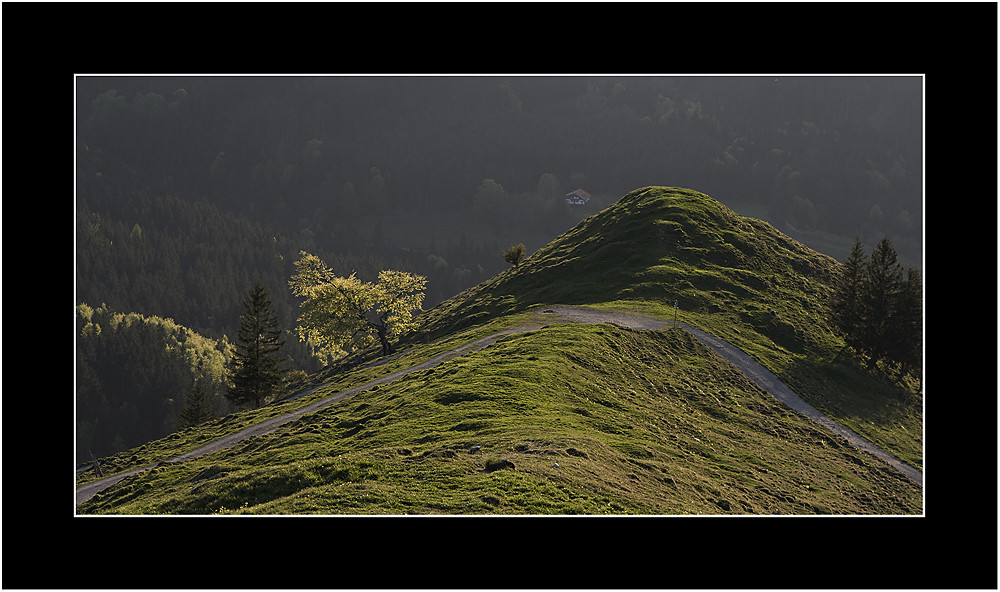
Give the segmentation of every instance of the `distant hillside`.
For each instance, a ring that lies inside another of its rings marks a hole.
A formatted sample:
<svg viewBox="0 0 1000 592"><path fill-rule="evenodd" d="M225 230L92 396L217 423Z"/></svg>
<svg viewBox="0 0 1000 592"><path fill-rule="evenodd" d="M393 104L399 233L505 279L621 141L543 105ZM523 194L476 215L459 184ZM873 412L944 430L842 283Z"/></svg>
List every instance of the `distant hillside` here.
<svg viewBox="0 0 1000 592"><path fill-rule="evenodd" d="M912 465L923 464L920 397L907 387L867 373L847 356L825 321L825 306L837 263L787 238L767 224L738 215L704 194L680 188L649 187L629 193L614 205L578 225L518 265L424 313L422 328L408 337L400 354L378 365L342 372L315 393L253 412L234 414L102 461L108 474L152 464L347 389L361 389L347 400L307 414L275 430L198 459L168 463L128 477L77 508L81 513L503 514L921 514L922 489L897 472L788 409L680 328L646 332L609 325L579 325L545 313L547 304L585 304L601 310L638 311L668 321L675 315L735 344L757 358L811 404ZM387 381L374 382L499 332L518 327L532 330L508 336L493 345ZM93 470L83 470L79 482L94 480Z"/></svg>

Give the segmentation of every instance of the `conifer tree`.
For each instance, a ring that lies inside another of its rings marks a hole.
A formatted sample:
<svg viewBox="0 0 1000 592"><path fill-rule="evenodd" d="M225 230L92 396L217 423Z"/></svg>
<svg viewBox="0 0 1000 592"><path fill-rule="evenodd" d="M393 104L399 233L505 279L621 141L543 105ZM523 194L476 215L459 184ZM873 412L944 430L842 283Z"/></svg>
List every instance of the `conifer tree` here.
<svg viewBox="0 0 1000 592"><path fill-rule="evenodd" d="M861 332L864 322L864 316L862 304L862 296L863 286L866 279L866 257L861 240L857 237L847 259L843 265L841 274L837 279L833 296L830 303L831 311L831 320L834 326L844 337L847 345L857 350L861 345Z"/></svg>
<svg viewBox="0 0 1000 592"><path fill-rule="evenodd" d="M922 299L923 295L922 280L919 270L912 267L907 270L906 279L902 286L898 296L895 319L893 323L894 332L889 348L889 354L891 359L899 363L899 373L900 377L911 371L920 371L922 364L922 352L923 314Z"/></svg>
<svg viewBox="0 0 1000 592"><path fill-rule="evenodd" d="M920 367L922 355L922 282L919 270L910 267L904 276L895 251L888 238L883 238L867 261L860 240L856 240L838 278L830 303L832 324L844 338L846 344L867 359L866 365L872 369L882 360L898 364L899 377Z"/></svg>
<svg viewBox="0 0 1000 592"><path fill-rule="evenodd" d="M285 342L280 340L281 335L271 301L265 289L258 280L245 298L238 332L235 351L229 367L230 386L226 394L227 399L238 405L258 407L274 394L281 381L282 373L280 351Z"/></svg>
<svg viewBox="0 0 1000 592"><path fill-rule="evenodd" d="M894 338L898 302L902 286L902 269L897 260L897 253L887 237L882 239L872 252L867 271L867 281L863 284L862 297L864 312L864 322L862 328L862 349L868 356L868 368L874 368L879 360L888 358L891 349L889 344Z"/></svg>
<svg viewBox="0 0 1000 592"><path fill-rule="evenodd" d="M178 429L182 429L200 424L214 418L214 413L211 402L209 392L202 388L200 384L196 381L192 389L186 398L184 405L180 410L178 416Z"/></svg>

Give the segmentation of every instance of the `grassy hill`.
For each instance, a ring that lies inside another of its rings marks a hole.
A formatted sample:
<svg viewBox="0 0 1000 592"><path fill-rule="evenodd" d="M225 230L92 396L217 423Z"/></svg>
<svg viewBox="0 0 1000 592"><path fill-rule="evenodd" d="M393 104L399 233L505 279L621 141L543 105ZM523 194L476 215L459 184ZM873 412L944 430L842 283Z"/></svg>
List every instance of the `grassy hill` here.
<svg viewBox="0 0 1000 592"><path fill-rule="evenodd" d="M214 454L133 474L77 508L78 513L179 514L921 514L922 490L892 469L790 411L681 329L642 332L609 325L568 324L546 315L544 304L585 304L602 309L637 311L667 319L679 317L741 347L777 374L811 404L906 461L921 466L921 403L909 384L897 384L869 375L840 352L842 345L826 325L824 307L836 263L783 236L767 224L738 215L700 192L653 186L630 193L613 206L579 224L519 265L423 314L421 329L405 337L402 354L377 366L358 368L326 377L331 383L308 396L216 420L102 461L105 474L146 466L351 387L363 389L348 399ZM507 335L491 346L381 384L373 382L478 339L517 327L532 329ZM80 484L94 479L93 470L78 476Z"/></svg>
<svg viewBox="0 0 1000 592"><path fill-rule="evenodd" d="M922 415L914 383L896 384L863 371L843 353L843 341L834 335L827 321L827 306L838 262L787 237L767 223L738 214L702 193L682 188L648 187L628 193L617 204L586 220L515 267L439 305L424 315L425 324L414 339L442 334L543 303L585 304L610 309L633 310L687 321L743 349L776 374L809 403L914 466L922 466Z"/></svg>

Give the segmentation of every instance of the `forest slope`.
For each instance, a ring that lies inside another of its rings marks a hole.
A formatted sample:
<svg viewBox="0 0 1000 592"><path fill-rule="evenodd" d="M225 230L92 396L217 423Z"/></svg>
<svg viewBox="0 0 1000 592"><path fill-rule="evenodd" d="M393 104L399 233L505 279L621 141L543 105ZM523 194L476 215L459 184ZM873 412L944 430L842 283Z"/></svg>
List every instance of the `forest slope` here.
<svg viewBox="0 0 1000 592"><path fill-rule="evenodd" d="M79 508L80 512L167 513L813 513L920 514L921 490L891 468L857 451L784 406L683 331L644 332L607 325L555 325L507 338L491 347L364 392L227 451L133 476ZM637 309L671 319L675 300L684 320L737 343L789 383L806 400L917 467L922 459L919 403L900 386L878 381L836 354L841 345L824 322L824 304L836 263L788 239L767 225L739 216L701 193L673 188L647 188L627 194L618 204L585 221L512 270L429 311L402 356L381 366L347 372L300 404L435 355L450 346L518 324L536 304L561 303ZM185 431L133 453L121 467L171 447L192 446L237 423L246 425L301 403L294 401Z"/></svg>

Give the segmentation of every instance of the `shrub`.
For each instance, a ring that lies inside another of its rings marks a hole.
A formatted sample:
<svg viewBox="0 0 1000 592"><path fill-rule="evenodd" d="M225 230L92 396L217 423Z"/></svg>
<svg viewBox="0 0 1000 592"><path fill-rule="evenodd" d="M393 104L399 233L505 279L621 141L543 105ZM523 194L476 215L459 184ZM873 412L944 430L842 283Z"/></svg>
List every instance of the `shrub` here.
<svg viewBox="0 0 1000 592"><path fill-rule="evenodd" d="M521 243L510 247L503 252L503 260L508 263L516 267L523 261L525 257L526 249L523 243Z"/></svg>
<svg viewBox="0 0 1000 592"><path fill-rule="evenodd" d="M498 470L507 469L514 469L515 467L513 463L505 459L488 459L485 465L485 472L493 472Z"/></svg>

